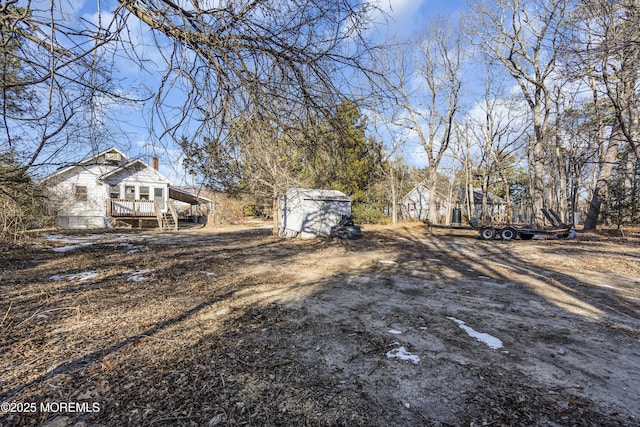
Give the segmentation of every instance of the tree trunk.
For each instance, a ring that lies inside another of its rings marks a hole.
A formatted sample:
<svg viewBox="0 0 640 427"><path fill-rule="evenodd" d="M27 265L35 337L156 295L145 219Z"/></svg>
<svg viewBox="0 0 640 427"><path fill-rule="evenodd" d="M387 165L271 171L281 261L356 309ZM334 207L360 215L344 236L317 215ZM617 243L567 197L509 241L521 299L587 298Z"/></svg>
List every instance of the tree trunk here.
<svg viewBox="0 0 640 427"><path fill-rule="evenodd" d="M538 104L534 110L534 136L535 138L533 150L533 171L531 193L533 216L536 226L542 225L543 221L542 209L544 208L544 163L545 156L542 121L542 115Z"/></svg>
<svg viewBox="0 0 640 427"><path fill-rule="evenodd" d="M390 173L391 171L391 192L392 204L391 209L392 219L392 223L395 224L398 222L398 212L397 189L397 184L396 173L395 168L392 167Z"/></svg>
<svg viewBox="0 0 640 427"><path fill-rule="evenodd" d="M437 206L437 169L434 167L429 167L429 187L428 185L429 192L429 215L428 217L431 224L437 224L437 215L438 211Z"/></svg>
<svg viewBox="0 0 640 427"><path fill-rule="evenodd" d="M492 221L492 217L489 213L488 208L488 193L489 175L485 172L482 183L482 220L483 224L489 222L488 220Z"/></svg>
<svg viewBox="0 0 640 427"><path fill-rule="evenodd" d="M600 168L600 170L594 190L584 226L584 230L592 230L596 228L598 218L601 210L602 202L606 200L608 193L609 181L619 149L620 128L618 124L615 124L610 137L608 146L604 157L604 161Z"/></svg>
<svg viewBox="0 0 640 427"><path fill-rule="evenodd" d="M272 203L273 209L272 216L273 226L272 235L275 239L279 237L279 230L281 225L280 222L280 199L278 191L276 190L273 195L273 205Z"/></svg>

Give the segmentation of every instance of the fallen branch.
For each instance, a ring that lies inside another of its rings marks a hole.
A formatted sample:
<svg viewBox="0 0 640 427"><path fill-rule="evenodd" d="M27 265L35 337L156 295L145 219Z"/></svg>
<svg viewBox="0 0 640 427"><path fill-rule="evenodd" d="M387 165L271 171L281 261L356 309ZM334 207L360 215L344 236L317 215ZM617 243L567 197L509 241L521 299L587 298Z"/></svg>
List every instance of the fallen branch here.
<svg viewBox="0 0 640 427"><path fill-rule="evenodd" d="M26 319L16 325L16 327L17 327L40 315L51 312L55 311L68 310L75 310L79 313L81 308L77 307L63 307L61 308L55 308L47 310L41 312L37 311L32 315Z"/></svg>
<svg viewBox="0 0 640 427"><path fill-rule="evenodd" d="M1 328L4 323L12 307L12 302L14 301L11 301L7 310L2 320L1 322L0 320L0 326Z"/></svg>

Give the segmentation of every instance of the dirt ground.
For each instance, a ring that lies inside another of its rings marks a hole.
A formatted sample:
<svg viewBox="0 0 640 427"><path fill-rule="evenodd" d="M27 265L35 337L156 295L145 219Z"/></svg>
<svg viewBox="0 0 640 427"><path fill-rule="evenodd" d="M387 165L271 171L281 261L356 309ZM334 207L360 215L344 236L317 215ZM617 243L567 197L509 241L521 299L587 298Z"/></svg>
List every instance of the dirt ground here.
<svg viewBox="0 0 640 427"><path fill-rule="evenodd" d="M363 227L364 238L351 241L335 239L275 240L263 223L209 230L194 228L170 233L130 231L67 234L43 233L26 246L0 248L0 425L93 426L355 425L450 426L513 425L560 426L640 426L640 235L621 237L579 233L576 240L480 241L474 231L440 229L428 230L421 224Z"/></svg>

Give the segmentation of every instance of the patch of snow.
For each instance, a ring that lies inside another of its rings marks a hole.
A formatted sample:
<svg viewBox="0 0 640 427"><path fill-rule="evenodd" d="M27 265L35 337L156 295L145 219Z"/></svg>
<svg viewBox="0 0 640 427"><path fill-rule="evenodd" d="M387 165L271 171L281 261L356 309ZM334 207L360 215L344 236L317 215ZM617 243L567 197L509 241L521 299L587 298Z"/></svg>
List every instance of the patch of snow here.
<svg viewBox="0 0 640 427"><path fill-rule="evenodd" d="M210 277L217 277L217 274L214 272L205 272L203 273Z"/></svg>
<svg viewBox="0 0 640 427"><path fill-rule="evenodd" d="M56 281L60 280L69 279L76 280L80 282L85 281L98 276L98 273L91 271L86 272L74 273L68 274L52 276L48 279Z"/></svg>
<svg viewBox="0 0 640 427"><path fill-rule="evenodd" d="M403 333L402 332L398 330L392 329L391 328L388 332L392 334L398 335Z"/></svg>
<svg viewBox="0 0 640 427"><path fill-rule="evenodd" d="M43 237L47 239L48 240L54 240L63 239L65 236L61 234L55 234L53 235L44 235Z"/></svg>
<svg viewBox="0 0 640 427"><path fill-rule="evenodd" d="M453 317L446 317L455 322L470 336L482 342L488 346L493 349L499 349L503 347L501 340L489 334L475 331L472 327L467 326L465 322L460 320Z"/></svg>
<svg viewBox="0 0 640 427"><path fill-rule="evenodd" d="M151 273L157 271L154 269L146 269L144 270L129 270L124 272L124 274L129 274L128 281L137 281L135 282L146 280L145 274Z"/></svg>
<svg viewBox="0 0 640 427"><path fill-rule="evenodd" d="M397 265L398 263L394 261L390 260L379 260L378 262L382 264L393 265Z"/></svg>
<svg viewBox="0 0 640 427"><path fill-rule="evenodd" d="M132 249L128 251L127 250L127 254L131 254L139 252L145 252L149 250L149 248L147 247L143 247L139 246L135 249Z"/></svg>
<svg viewBox="0 0 640 427"><path fill-rule="evenodd" d="M387 358L396 358L402 360L408 360L417 365L420 361L420 356L409 353L404 346L401 346L393 349L386 353Z"/></svg>
<svg viewBox="0 0 640 427"><path fill-rule="evenodd" d="M87 242L79 244L61 247L58 247L52 248L53 251L59 253L63 253L75 250L76 249L87 246L91 245L94 243Z"/></svg>

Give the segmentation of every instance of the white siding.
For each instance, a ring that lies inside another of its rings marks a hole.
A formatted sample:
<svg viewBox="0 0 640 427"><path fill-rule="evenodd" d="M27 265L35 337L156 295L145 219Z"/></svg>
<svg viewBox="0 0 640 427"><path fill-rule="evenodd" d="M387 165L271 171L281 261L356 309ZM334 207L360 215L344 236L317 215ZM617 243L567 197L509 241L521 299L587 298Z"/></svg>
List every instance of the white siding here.
<svg viewBox="0 0 640 427"><path fill-rule="evenodd" d="M168 180L155 170L139 162L118 171L101 181L100 178L120 167L115 164L94 164L71 167L53 177L49 183L49 191L52 203L58 209L58 226L64 228L103 228L107 226L107 200L110 195L110 185L120 185L120 195L124 197L124 189L126 185L135 187L135 198L140 200L140 187L149 187L149 199L153 201L154 189L162 189L163 202L167 202L169 193L168 188L169 184ZM87 200L83 201L76 200L76 186L86 187Z"/></svg>
<svg viewBox="0 0 640 427"><path fill-rule="evenodd" d="M159 203L163 208L168 200L168 192L169 183L159 174L151 168L136 164L136 165L113 174L106 179L107 193L109 185L120 185L121 189L121 195L124 190L125 186L133 186L135 189L135 199L140 201L140 187L148 187L149 191L149 200L154 200L154 189L162 189L164 203Z"/></svg>
<svg viewBox="0 0 640 427"><path fill-rule="evenodd" d="M423 220L427 219L429 214L429 193L427 188L421 185L418 185L402 199L402 209L408 217Z"/></svg>
<svg viewBox="0 0 640 427"><path fill-rule="evenodd" d="M279 233L284 236L300 236L304 238L329 235L331 227L337 225L343 215L351 216L351 199L341 192L328 190L315 190L293 189L288 191L282 200L280 216L282 228Z"/></svg>
<svg viewBox="0 0 640 427"><path fill-rule="evenodd" d="M108 187L97 180L100 175L108 171L108 165L93 165L78 168L65 174L57 179L57 184L51 187L50 191L57 202L59 208L58 217L58 226L64 228L100 228L105 227L106 205L106 200L108 196ZM81 201L76 200L76 186L87 187L87 201Z"/></svg>

